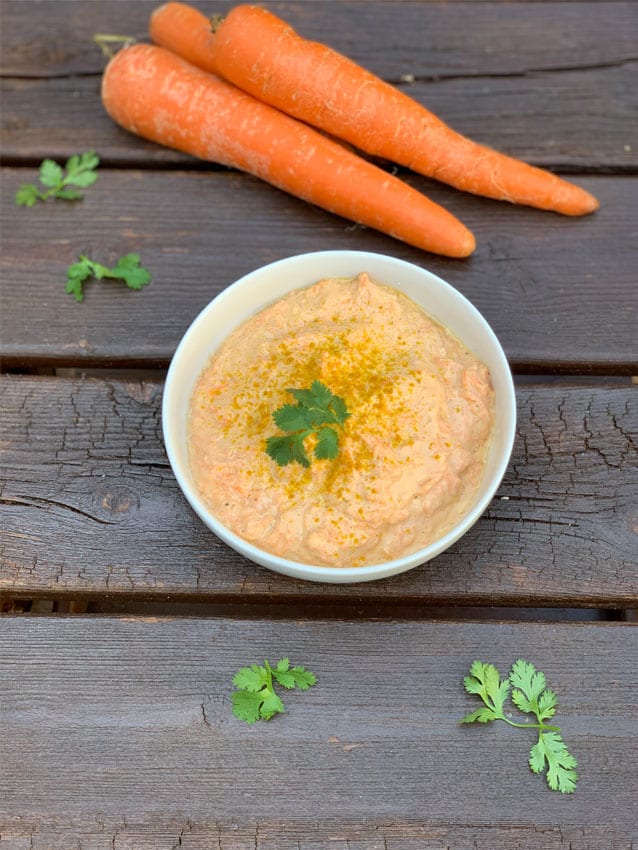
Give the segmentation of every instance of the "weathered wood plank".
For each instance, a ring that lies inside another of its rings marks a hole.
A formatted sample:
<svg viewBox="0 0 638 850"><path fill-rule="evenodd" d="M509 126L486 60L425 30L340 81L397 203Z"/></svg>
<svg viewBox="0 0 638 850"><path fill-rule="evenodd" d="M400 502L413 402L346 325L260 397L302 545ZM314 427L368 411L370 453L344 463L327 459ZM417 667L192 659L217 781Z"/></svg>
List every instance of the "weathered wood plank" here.
<svg viewBox="0 0 638 850"><path fill-rule="evenodd" d="M140 823L127 819L99 817L88 825L83 819L31 820L25 824L23 819L8 820L2 838L7 850L90 850L130 850L212 850L344 850L445 850L456 847L477 850L578 850L628 850L628 839L624 828L611 833L604 827L534 825L529 823L502 828L481 823L466 827L404 819L378 825L372 817L364 821L304 820L300 819L275 822L269 819L247 824L220 818L211 820L174 817L170 819L159 815L150 822Z"/></svg>
<svg viewBox="0 0 638 850"><path fill-rule="evenodd" d="M517 74L611 65L636 59L636 20L632 1L618 2L481 2L442 3L438 2L367 2L365 12L356 0L323 0L319 3L273 0L267 7L284 18L305 37L325 42L388 80L399 81L406 72L418 78ZM146 39L150 12L160 4L155 0L136 0L126 3L110 0L79 6L75 0L4 0L0 69L3 76L33 77L100 74L105 60L92 41L96 32L116 32ZM191 4L207 14L223 13L236 4L227 0L193 0Z"/></svg>
<svg viewBox="0 0 638 850"><path fill-rule="evenodd" d="M495 850L533 847L537 850L623 850L638 838L635 816L638 748L638 696L635 669L638 629L625 625L535 625L192 620L6 618L0 621L3 698L1 827L8 849L182 848L341 850L439 850L450 846ZM572 798L553 793L526 766L533 735L498 724L491 727L460 727L458 720L476 705L460 682L476 657L492 661L505 672L517 657L528 658L544 671L559 700L558 722L568 745L579 761L580 783ZM231 675L245 663L284 655L313 669L319 682L310 692L286 695L287 714L249 729L230 714Z"/></svg>
<svg viewBox="0 0 638 850"><path fill-rule="evenodd" d="M372 816L362 821L328 819L324 821L295 819L279 820L266 819L246 824L219 818L212 820L175 817L170 819L160 815L145 823L125 819L100 816L90 823L80 818L51 819L7 820L2 839L8 850L112 850L113 845L118 850L178 850L294 850L446 850L450 848L483 850L627 850L627 832L621 828L611 833L604 827L594 826L582 827L572 824L562 826L523 824L503 828L482 823L464 827L440 823L424 823L416 817L378 824Z"/></svg>
<svg viewBox="0 0 638 850"><path fill-rule="evenodd" d="M638 429L638 393L636 387L518 387L519 431L510 468L488 511L466 536L430 563L390 580L349 586L314 584L288 579L251 564L220 542L192 512L181 495L166 459L160 433L161 383L14 377L3 378L3 550L0 563L0 588L9 594L71 596L109 593L149 599L171 598L274 603L298 599L299 604L335 600L421 604L635 607L638 599L638 467L635 440Z"/></svg>
<svg viewBox="0 0 638 850"><path fill-rule="evenodd" d="M421 80L403 86L406 93L433 111L458 131L482 143L532 163L555 170L589 172L638 171L638 148L630 126L638 117L635 80L621 63L584 70L538 71L510 76L466 76ZM47 157L63 160L76 151L97 150L105 164L132 165L143 168L174 165L194 167L195 161L178 152L152 144L128 134L116 126L103 110L99 95L100 78L96 76L67 76L47 79L11 78L1 81L3 108L0 137L4 163L36 163Z"/></svg>
<svg viewBox="0 0 638 850"><path fill-rule="evenodd" d="M515 371L545 370L636 374L638 358L635 342L638 308L635 297L638 237L627 222L638 221L638 199L634 178L590 177L579 181L601 198L601 208L595 215L579 220L473 197L413 176L409 181L459 216L476 234L478 251L466 261L451 260L419 251L374 231L361 228L293 198L253 178L235 173L127 172L103 170L99 180L78 203L53 202L16 210L12 196L20 183L36 174L9 168L3 172L2 215L2 287L0 291L0 350L5 366L84 365L166 366L183 332L197 314L215 295L238 277L260 265L293 254L322 249L360 249L392 254L426 267L460 289L482 311L498 335ZM67 266L82 252L109 263L128 251L138 251L153 275L153 283L138 294L114 284L87 284L85 301L78 305L64 290Z"/></svg>
<svg viewBox="0 0 638 850"><path fill-rule="evenodd" d="M555 3L551 5L530 3L472 3L472 27L467 26L468 8L463 4L429 4L367 3L365 16L358 3L274 3L270 6L308 37L327 42L394 84L404 85L406 80L415 80L406 90L461 132L508 153L547 167L588 170L637 168L636 145L631 143L631 117L638 114L638 106L631 71L638 31L631 3ZM115 1L79 5L72 0L42 4L21 0L3 5L2 72L6 78L3 87L2 149L10 162L65 156L80 149L98 149L107 162L135 162L143 167L153 163L183 163L185 157L130 139L116 129L104 113L99 102L99 77L106 61L92 42L93 33L119 31L146 38L148 16L158 2L142 0L125 4ZM233 4L217 3L215 9L223 12ZM199 3L201 9L210 12L210 5Z"/></svg>

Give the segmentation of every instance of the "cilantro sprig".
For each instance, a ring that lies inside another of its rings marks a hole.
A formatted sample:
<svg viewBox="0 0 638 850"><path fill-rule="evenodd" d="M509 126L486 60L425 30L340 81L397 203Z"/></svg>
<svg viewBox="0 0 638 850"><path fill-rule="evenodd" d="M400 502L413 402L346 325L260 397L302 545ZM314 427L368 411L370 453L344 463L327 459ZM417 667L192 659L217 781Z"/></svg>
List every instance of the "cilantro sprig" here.
<svg viewBox="0 0 638 850"><path fill-rule="evenodd" d="M333 394L328 387L316 379L309 389L298 389L290 388L286 390L297 400L297 404L285 404L273 413L274 423L286 434L269 437L266 442L266 452L280 467L295 462L306 468L311 464L304 446L304 441L311 435L315 435L314 455L316 459L335 459L338 453L339 441L339 429L350 415L342 398Z"/></svg>
<svg viewBox="0 0 638 850"><path fill-rule="evenodd" d="M77 301L83 301L83 285L85 281L92 277L98 280L106 278L121 280L131 289L137 290L151 282L151 276L149 271L140 265L140 258L138 254L132 253L119 258L115 267L110 268L90 259L85 255L80 255L78 261L68 267L67 272L66 292L73 295Z"/></svg>
<svg viewBox="0 0 638 850"><path fill-rule="evenodd" d="M274 689L274 681L287 690L296 688L305 691L316 683L316 676L301 666L290 667L289 657L281 658L273 668L266 659L263 667L255 664L240 669L233 678L233 684L239 689L232 694L233 714L240 719L250 724L260 720L268 720L277 714L285 711L283 702Z"/></svg>
<svg viewBox="0 0 638 850"><path fill-rule="evenodd" d="M100 161L94 150L80 155L73 155L67 161L64 168L50 158L42 161L39 171L39 181L47 190L43 191L33 184L22 184L16 193L15 200L16 205L30 207L34 206L37 201L46 201L52 197L65 200L77 200L83 198L82 194L74 189L66 188L71 185L80 188L86 188L94 184L98 178L97 169Z"/></svg>
<svg viewBox="0 0 638 850"><path fill-rule="evenodd" d="M487 723L500 719L512 727L538 730L538 740L530 749L529 766L536 775L545 772L549 789L571 794L575 789L578 778L576 760L569 752L560 734L560 727L544 723L555 715L557 707L556 694L546 686L545 674L536 670L533 664L523 659L518 659L513 665L508 677L501 680L499 672L494 665L476 660L472 663L469 676L464 677L463 683L467 692L479 696L485 706L465 716L461 723ZM511 690L511 701L521 712L534 715L536 722L518 723L504 715L505 703Z"/></svg>

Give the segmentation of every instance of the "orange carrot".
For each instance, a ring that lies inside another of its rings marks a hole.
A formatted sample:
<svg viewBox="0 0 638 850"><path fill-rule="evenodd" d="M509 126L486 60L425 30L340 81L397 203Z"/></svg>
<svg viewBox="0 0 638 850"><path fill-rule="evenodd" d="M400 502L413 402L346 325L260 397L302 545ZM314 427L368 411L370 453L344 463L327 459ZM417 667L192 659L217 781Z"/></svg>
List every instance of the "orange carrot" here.
<svg viewBox="0 0 638 850"><path fill-rule="evenodd" d="M205 69L217 73L254 96L373 155L385 158L470 193L573 215L587 214L598 208L598 201L583 189L544 170L514 159L462 136L413 99L325 45L303 39L289 25L265 9L249 5L236 6L216 27L212 40L200 33L212 25L204 15L192 9L188 22L182 22L185 4L170 2L153 12L150 24L151 38Z"/></svg>
<svg viewBox="0 0 638 850"><path fill-rule="evenodd" d="M102 82L102 98L106 111L122 127L143 137L201 158L248 172L283 190L332 212L377 229L420 248L453 257L467 257L475 247L474 236L460 221L411 187L322 134L160 47L139 44L121 49L107 65Z"/></svg>
<svg viewBox="0 0 638 850"><path fill-rule="evenodd" d="M215 73L211 60L214 40L213 27L219 18L210 19L197 9L182 2L170 2L152 12L149 28L152 40L160 46L167 48L198 67Z"/></svg>

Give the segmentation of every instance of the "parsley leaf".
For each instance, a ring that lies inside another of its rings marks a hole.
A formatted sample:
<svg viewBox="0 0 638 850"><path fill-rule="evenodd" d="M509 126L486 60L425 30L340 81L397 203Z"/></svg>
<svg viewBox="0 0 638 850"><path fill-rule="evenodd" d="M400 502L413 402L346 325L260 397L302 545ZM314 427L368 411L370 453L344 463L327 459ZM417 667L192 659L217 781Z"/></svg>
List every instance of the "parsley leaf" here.
<svg viewBox="0 0 638 850"><path fill-rule="evenodd" d="M82 188L86 188L93 184L98 178L96 171L100 161L95 152L91 151L78 155L73 155L67 161L64 169L57 163L50 159L43 160L39 169L39 182L49 191L41 191L35 184L22 184L16 193L15 200L16 205L31 207L39 200L44 201L51 197L67 200L77 200L82 198L82 194L66 187L70 185Z"/></svg>
<svg viewBox="0 0 638 850"><path fill-rule="evenodd" d="M138 254L129 254L120 258L114 268L110 268L94 261L81 254L78 261L68 267L67 272L66 292L73 295L77 301L83 301L83 282L92 277L98 280L106 278L121 280L130 288L138 290L151 281L151 276L147 269L140 266L140 258Z"/></svg>
<svg viewBox="0 0 638 850"><path fill-rule="evenodd" d="M290 667L289 658L281 658L273 668L266 660L263 667L255 664L240 669L233 678L233 683L237 689L231 696L233 714L239 719L251 724L259 720L269 720L276 714L285 712L283 702L274 689L274 681L286 689L296 688L306 690L317 682L315 675L301 666Z"/></svg>
<svg viewBox="0 0 638 850"><path fill-rule="evenodd" d="M492 665L475 660L471 666L470 673L463 681L466 691L481 698L485 706L465 716L460 722L465 723L479 722L485 723L500 719L512 727L538 730L538 740L530 749L529 766L534 773L545 772L549 789L571 794L575 789L578 778L576 759L569 753L560 733L560 728L543 723L555 714L557 706L556 694L546 687L545 675L524 659L518 659L513 665L508 677L501 681L499 671ZM512 702L521 712L535 715L536 723L518 723L509 719L504 713L504 706L510 687L513 688L511 695Z"/></svg>
<svg viewBox="0 0 638 850"><path fill-rule="evenodd" d="M304 445L305 439L311 435L317 437L313 455L318 459L335 459L338 453L339 435L337 428L342 426L350 414L343 399L333 394L328 387L318 381L314 381L309 389L290 388L286 390L296 399L297 404L285 404L273 413L273 420L279 429L288 433L284 436L271 436L266 441L266 452L280 467L296 461L306 469L310 464Z"/></svg>

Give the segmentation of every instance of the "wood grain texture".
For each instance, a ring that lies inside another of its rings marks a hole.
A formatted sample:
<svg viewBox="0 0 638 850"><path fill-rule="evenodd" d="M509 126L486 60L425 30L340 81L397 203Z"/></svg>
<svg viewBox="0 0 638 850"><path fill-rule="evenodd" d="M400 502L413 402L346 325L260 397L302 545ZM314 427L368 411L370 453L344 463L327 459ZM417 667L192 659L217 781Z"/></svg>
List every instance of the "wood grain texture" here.
<svg viewBox="0 0 638 850"><path fill-rule="evenodd" d="M456 130L477 141L534 164L557 171L589 173L614 171L635 172L638 168L637 147L631 126L638 118L636 87L623 63L583 70L539 71L518 74L439 77L399 85L411 97L426 106ZM0 139L5 164L36 164L46 157L63 160L76 151L97 150L104 163L139 167L196 166L195 161L184 154L145 141L126 133L114 124L102 108L99 94L100 78L96 76L67 76L42 79L4 78L0 88L3 104Z"/></svg>
<svg viewBox="0 0 638 850"><path fill-rule="evenodd" d="M212 820L157 816L145 822L99 816L93 821L75 818L7 820L1 840L8 850L113 850L217 850L453 850L531 850L626 850L633 847L622 828L609 832L606 827L553 826L529 824L501 827L481 823L466 826L402 819L380 824L370 817L362 821L328 819L323 821L296 819L278 820L264 819L247 823L219 818Z"/></svg>
<svg viewBox="0 0 638 850"><path fill-rule="evenodd" d="M324 41L392 83L406 87L406 91L463 134L544 167L573 170L637 169L638 161L630 130L638 115L638 99L630 78L637 56L638 25L630 3L472 3L469 12L467 4L369 2L363 15L360 3L323 1L319 3L272 3L268 5L309 38ZM28 0L3 4L2 69L3 85L2 149L6 161L21 162L96 148L106 161L140 165L185 163L186 157L130 138L113 126L101 108L99 97L100 76L106 61L91 41L95 32L123 32L144 40L150 11L158 4L153 0L124 3L113 1L79 5L71 0L38 4ZM223 12L233 4L215 3L216 11ZM208 13L211 9L201 2L197 6Z"/></svg>
<svg viewBox="0 0 638 850"><path fill-rule="evenodd" d="M632 1L599 3L595 2L452 2L367 2L365 15L357 0L323 0L316 2L273 0L267 7L287 20L303 37L326 42L387 80L398 81L408 72L418 78L517 74L607 66L635 60L637 26ZM103 0L80 7L75 0L4 0L0 69L2 76L45 77L100 74L105 60L92 41L95 32L116 32L147 39L148 19L158 0ZM219 0L214 6L222 15L235 4L227 0ZM190 4L210 15L210 3L195 0Z"/></svg>
<svg viewBox="0 0 638 850"><path fill-rule="evenodd" d="M638 608L638 411L635 386L520 385L518 436L510 467L493 503L470 532L436 560L388 581L354 586L314 585L275 575L242 559L208 531L187 506L165 457L160 422L162 380L35 378L7 375L1 379L0 595L11 601L35 599L34 610L86 611L90 605L120 605L131 617L1 617L0 628L0 850L548 850L626 850L638 843L635 801L638 797L638 633L632 624L434 623L435 605L464 606L468 618L497 605L533 618L525 606L609 608ZM144 39L149 12L161 1L0 0L1 150L2 180L0 343L4 369L166 366L184 330L203 306L237 277L267 262L313 249L352 248L390 253L431 269L461 290L487 316L517 372L637 374L635 272L638 262L636 151L638 20L633 2L268 2L304 35L329 43L423 102L461 132L522 159L569 174L602 199L599 213L575 221L467 196L402 170L398 174L461 217L477 235L478 251L467 263L431 256L313 208L250 178L144 142L114 127L100 107L99 88L105 61L92 43L93 33L121 31ZM503 726L460 728L457 720L475 705L460 683L474 657L493 661L504 671L520 655L539 665L558 694L562 733L579 761L581 783L572 798L552 793L526 766L532 735ZM285 697L287 714L270 723L248 728L230 715L231 676L241 665L286 654L319 676L317 688ZM12 199L19 183L35 180L37 162L95 148L102 157L100 180L81 203L17 210ZM63 293L66 267L83 251L107 263L138 250L154 281L140 294L108 284L89 284L83 305ZM223 617L165 619L136 617L144 608L183 613L190 606ZM196 1L201 10L223 12L234 3ZM419 622L395 621L400 611Z"/></svg>
<svg viewBox="0 0 638 850"><path fill-rule="evenodd" d="M8 850L190 848L318 850L441 850L447 846L483 850L594 850L629 847L638 838L634 805L638 788L635 766L638 755L638 685L635 673L638 629L625 625L569 626L265 621L7 618L0 620L3 732L0 742L0 827ZM504 726L459 727L459 718L474 708L474 699L463 691L461 680L476 657L489 659L505 672L518 656L535 661L557 693L562 734L579 761L580 783L573 797L553 793L526 766L533 734ZM229 700L233 672L248 662L284 655L313 669L319 682L310 692L285 695L286 715L249 728L231 715Z"/></svg>
<svg viewBox="0 0 638 850"><path fill-rule="evenodd" d="M392 579L349 586L306 583L276 575L243 559L211 534L186 504L167 462L160 433L161 383L4 376L2 383L3 433L5 481L2 493L3 547L0 564L0 589L15 594L83 595L112 594L137 597L258 602L353 600L383 603L635 607L638 600L638 402L637 388L519 387L519 433L508 473L487 512L461 540L428 564Z"/></svg>
<svg viewBox="0 0 638 850"><path fill-rule="evenodd" d="M13 196L20 183L37 175L17 168L3 171L1 246L3 286L0 291L0 349L5 367L87 365L166 366L182 334L200 310L233 280L265 263L294 254L323 249L357 249L392 254L432 270L465 294L483 313L499 337L514 370L636 374L638 368L635 329L638 324L638 304L635 297L638 250L636 178L590 177L578 181L601 198L601 209L591 217L574 219L470 196L413 176L409 182L458 215L477 235L477 252L465 262L428 254L324 212L245 175L218 172L192 173L101 170L100 178L79 203L49 202L29 209L14 207ZM83 252L106 264L129 251L137 251L153 276L152 284L140 292L130 292L120 284L88 283L82 305L64 292L67 266Z"/></svg>

